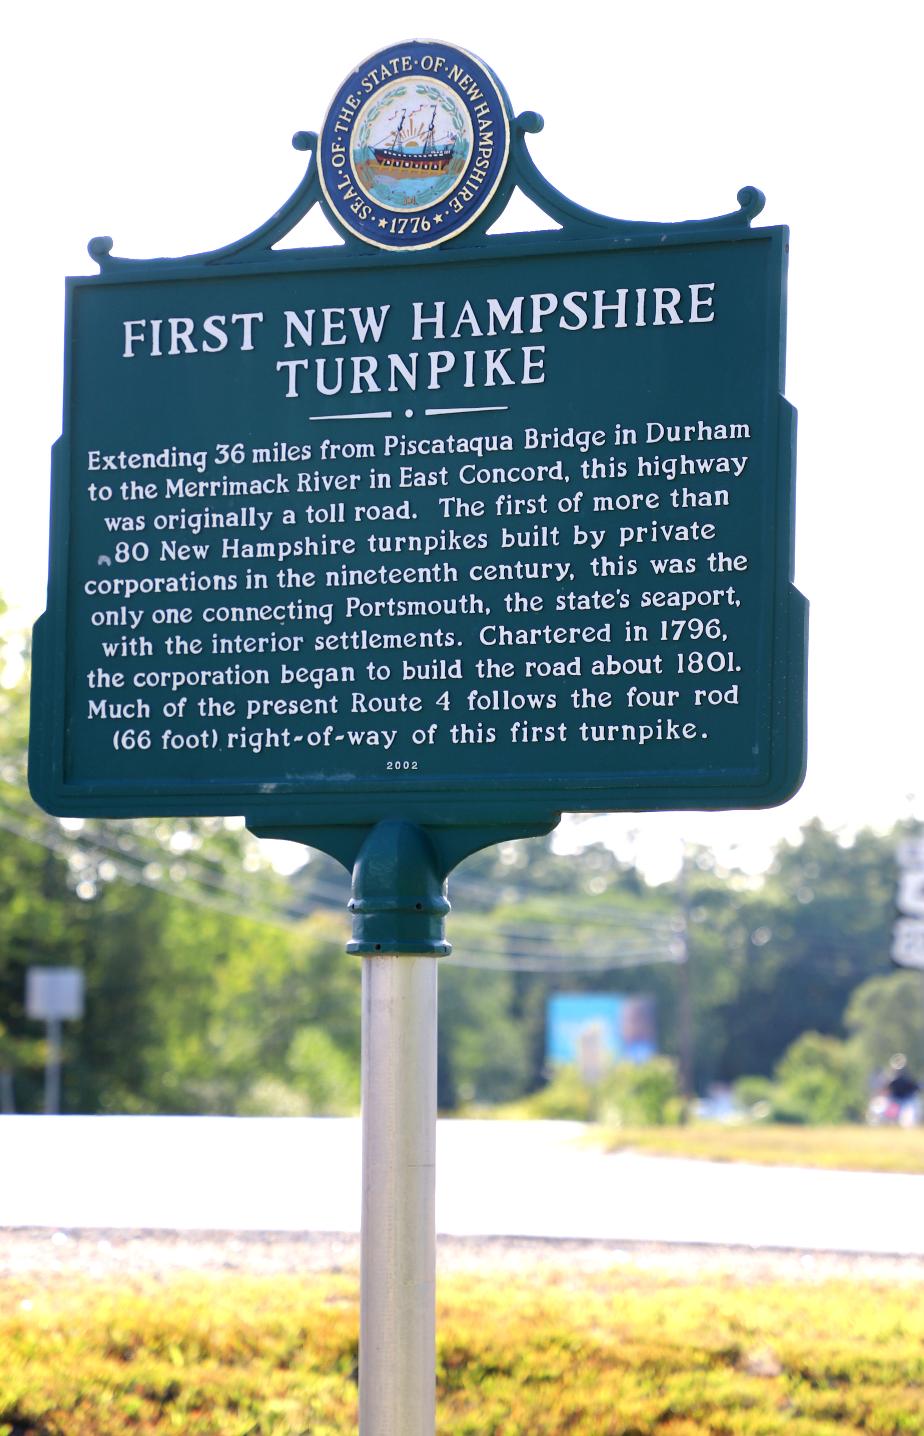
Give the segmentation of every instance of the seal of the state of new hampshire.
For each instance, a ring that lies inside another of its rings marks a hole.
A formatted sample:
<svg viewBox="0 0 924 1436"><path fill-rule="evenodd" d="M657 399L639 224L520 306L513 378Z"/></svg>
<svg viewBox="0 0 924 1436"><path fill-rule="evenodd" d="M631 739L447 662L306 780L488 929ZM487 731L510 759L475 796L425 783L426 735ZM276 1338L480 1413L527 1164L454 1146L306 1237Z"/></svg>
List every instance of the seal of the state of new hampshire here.
<svg viewBox="0 0 924 1436"><path fill-rule="evenodd" d="M319 171L325 198L338 223L355 236L381 249L414 250L432 247L461 232L483 213L500 184L509 151L509 103L498 81L483 63L457 47L430 41L410 41L373 54L342 83L329 109L319 138Z"/></svg>

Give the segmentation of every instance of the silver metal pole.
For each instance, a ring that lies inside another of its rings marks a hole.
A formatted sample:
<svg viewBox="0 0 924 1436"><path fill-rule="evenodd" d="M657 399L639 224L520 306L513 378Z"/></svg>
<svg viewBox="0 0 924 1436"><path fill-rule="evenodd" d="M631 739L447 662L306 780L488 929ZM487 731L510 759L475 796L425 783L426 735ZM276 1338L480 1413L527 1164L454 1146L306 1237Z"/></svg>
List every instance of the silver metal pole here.
<svg viewBox="0 0 924 1436"><path fill-rule="evenodd" d="M364 955L363 960L362 1040L362 1128L363 1142L360 1351L359 1356L360 1436L433 1436L435 1425L435 1189L437 961L433 956Z"/></svg>
<svg viewBox="0 0 924 1436"><path fill-rule="evenodd" d="M45 1076L45 1114L57 1114L60 1109L61 1073L61 1020L57 1018L49 1018L46 1025L47 1049Z"/></svg>

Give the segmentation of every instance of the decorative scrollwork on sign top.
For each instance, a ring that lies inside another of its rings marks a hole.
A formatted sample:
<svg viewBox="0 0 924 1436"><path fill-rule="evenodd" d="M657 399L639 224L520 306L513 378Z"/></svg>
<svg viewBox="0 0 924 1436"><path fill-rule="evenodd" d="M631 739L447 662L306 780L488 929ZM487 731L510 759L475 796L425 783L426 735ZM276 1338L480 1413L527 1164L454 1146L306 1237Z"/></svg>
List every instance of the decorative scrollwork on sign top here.
<svg viewBox="0 0 924 1436"><path fill-rule="evenodd" d="M738 192L739 210L710 218L668 223L623 220L590 210L569 199L554 187L537 168L526 143L527 135L540 133L544 127L543 117L534 111L525 111L513 121L510 168L513 172L511 190L517 188L543 212L561 226L566 236L592 232L598 236L601 230L610 232L614 238L623 237L630 239L642 235L649 237L656 231L723 229L738 226L747 227L765 206L765 197L761 191L749 185Z"/></svg>
<svg viewBox="0 0 924 1436"><path fill-rule="evenodd" d="M287 201L265 222L249 234L225 246L167 262L190 264L210 264L264 260L271 254L273 246L290 233L321 197L315 158L318 136L312 131L299 131L292 137L292 146L299 151L308 152L309 159L302 179ZM164 260L135 260L111 255L113 240L107 236L92 238L88 246L88 253L99 265L102 272L108 272L128 266L153 263L162 264Z"/></svg>
<svg viewBox="0 0 924 1436"><path fill-rule="evenodd" d="M506 170L495 197L480 218L463 234L435 247L457 253L462 250L504 244L514 236L491 236L489 231L503 213L517 189L561 229L561 241L607 237L623 245L661 233L665 239L679 232L694 234L746 229L765 207L765 195L756 187L746 186L737 192L738 209L715 217L669 222L625 220L590 210L565 196L544 177L528 150L527 136L541 133L545 121L536 111L524 111L511 122L511 148ZM292 147L309 155L305 173L288 200L264 223L240 239L213 250L171 259L141 260L112 255L113 239L107 235L92 238L87 250L103 274L150 264L205 265L263 263L274 257L274 246L286 237L318 203L344 243L338 252L364 252L367 245L342 228L323 195L317 164L318 134L301 130L292 137ZM287 262L307 250L289 249L275 257Z"/></svg>

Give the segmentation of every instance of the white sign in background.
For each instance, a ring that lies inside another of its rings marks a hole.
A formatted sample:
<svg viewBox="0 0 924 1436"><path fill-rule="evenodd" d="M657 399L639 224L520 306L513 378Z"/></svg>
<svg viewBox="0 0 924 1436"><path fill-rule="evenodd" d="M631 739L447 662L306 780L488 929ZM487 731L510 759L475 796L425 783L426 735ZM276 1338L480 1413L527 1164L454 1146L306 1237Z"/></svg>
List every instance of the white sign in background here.
<svg viewBox="0 0 924 1436"><path fill-rule="evenodd" d="M26 1012L30 1019L40 1021L78 1020L83 1016L84 994L84 973L77 968L32 966L27 969L26 992Z"/></svg>

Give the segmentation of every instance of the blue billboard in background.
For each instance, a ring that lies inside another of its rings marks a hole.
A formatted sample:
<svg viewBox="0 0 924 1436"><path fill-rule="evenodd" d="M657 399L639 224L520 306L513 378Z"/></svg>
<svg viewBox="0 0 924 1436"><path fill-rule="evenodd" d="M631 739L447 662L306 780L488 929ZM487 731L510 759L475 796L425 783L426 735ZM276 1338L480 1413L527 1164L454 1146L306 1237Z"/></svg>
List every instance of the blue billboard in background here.
<svg viewBox="0 0 924 1436"><path fill-rule="evenodd" d="M587 1080L596 1080L608 1067L620 1062L645 1062L657 1053L657 1045L654 998L646 995L583 992L552 994L547 1002L547 1026L546 1059L549 1065L574 1065Z"/></svg>

